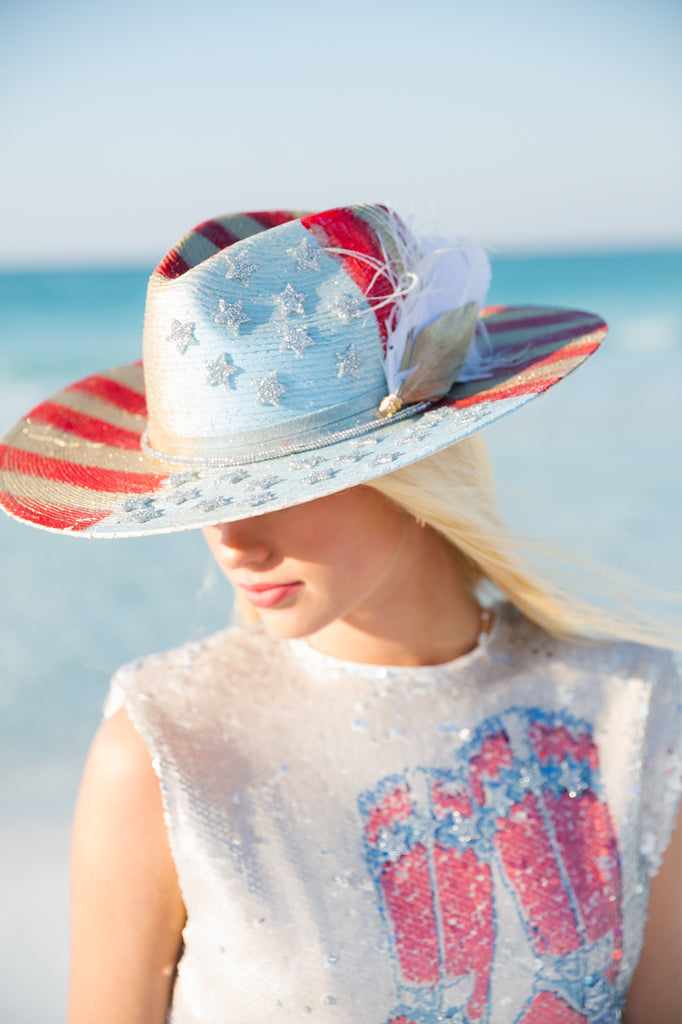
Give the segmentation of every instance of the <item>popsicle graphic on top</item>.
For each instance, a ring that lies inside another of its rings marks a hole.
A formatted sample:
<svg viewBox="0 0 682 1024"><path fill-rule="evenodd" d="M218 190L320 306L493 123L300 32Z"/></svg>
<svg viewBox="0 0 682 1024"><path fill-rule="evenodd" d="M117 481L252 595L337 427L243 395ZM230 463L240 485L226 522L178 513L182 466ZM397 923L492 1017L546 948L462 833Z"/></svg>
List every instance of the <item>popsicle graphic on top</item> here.
<svg viewBox="0 0 682 1024"><path fill-rule="evenodd" d="M597 1021L609 1006L621 952L621 887L618 849L607 806L599 795L598 752L587 725L564 716L520 709L484 723L455 757L462 770L447 768L420 769L388 778L358 800L364 819L368 864L380 894L390 937L399 1004L388 1024L434 1024L445 1017L455 1024L471 1024L488 1019L492 977L499 943L494 866L513 897L526 939L529 960L542 964L514 1021L529 1024L550 1020L563 1024Z"/></svg>

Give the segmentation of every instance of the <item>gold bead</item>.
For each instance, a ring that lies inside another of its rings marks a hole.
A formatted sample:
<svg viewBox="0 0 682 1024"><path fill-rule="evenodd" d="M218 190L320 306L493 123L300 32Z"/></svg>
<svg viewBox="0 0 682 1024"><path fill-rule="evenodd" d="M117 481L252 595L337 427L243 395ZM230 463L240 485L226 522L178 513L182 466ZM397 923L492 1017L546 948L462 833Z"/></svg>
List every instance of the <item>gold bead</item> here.
<svg viewBox="0 0 682 1024"><path fill-rule="evenodd" d="M403 404L400 398L394 394L389 394L380 403L377 413L377 418L386 418L391 416L399 411Z"/></svg>

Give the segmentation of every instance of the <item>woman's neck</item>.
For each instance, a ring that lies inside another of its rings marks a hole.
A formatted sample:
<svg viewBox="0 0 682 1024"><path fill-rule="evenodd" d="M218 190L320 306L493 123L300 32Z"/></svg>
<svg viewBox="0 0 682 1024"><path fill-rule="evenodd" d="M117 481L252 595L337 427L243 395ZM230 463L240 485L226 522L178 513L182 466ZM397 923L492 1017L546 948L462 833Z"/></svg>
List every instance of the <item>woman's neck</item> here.
<svg viewBox="0 0 682 1024"><path fill-rule="evenodd" d="M450 661L475 647L481 631L481 609L465 583L456 553L448 542L435 530L417 523L414 518L406 514L405 526L393 557L365 601L349 615L332 623L306 639L315 650L346 660L375 664L400 665L432 665Z"/></svg>

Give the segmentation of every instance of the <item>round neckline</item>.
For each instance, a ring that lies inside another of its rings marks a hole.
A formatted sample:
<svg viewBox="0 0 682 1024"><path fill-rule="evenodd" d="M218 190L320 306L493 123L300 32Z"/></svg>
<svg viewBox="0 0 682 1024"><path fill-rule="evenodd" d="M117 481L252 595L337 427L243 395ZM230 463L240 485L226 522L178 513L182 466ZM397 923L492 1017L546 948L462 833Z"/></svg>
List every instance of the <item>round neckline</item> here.
<svg viewBox="0 0 682 1024"><path fill-rule="evenodd" d="M482 640L467 652L447 661L431 665L420 665L378 664L343 659L314 649L303 639L294 639L287 641L290 650L300 659L307 662L313 667L331 670L345 674L350 673L378 678L405 676L426 679L435 675L463 668L487 654L490 646L499 635L505 615L505 603L496 603L487 609L491 615L491 623Z"/></svg>

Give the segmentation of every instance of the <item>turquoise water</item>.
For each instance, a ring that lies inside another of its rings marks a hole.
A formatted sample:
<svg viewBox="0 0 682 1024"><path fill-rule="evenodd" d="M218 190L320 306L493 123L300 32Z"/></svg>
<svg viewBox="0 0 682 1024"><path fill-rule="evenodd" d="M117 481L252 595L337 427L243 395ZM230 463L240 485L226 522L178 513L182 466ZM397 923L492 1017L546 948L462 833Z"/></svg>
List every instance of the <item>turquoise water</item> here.
<svg viewBox="0 0 682 1024"><path fill-rule="evenodd" d="M69 380L75 374L139 357L147 275L146 269L0 273L0 379L5 383L53 375ZM657 252L558 256L492 257L494 274L489 299L491 303L546 303L598 310L612 325L617 335L611 339L614 347L636 346L631 329L646 321L652 329L639 340L644 348L682 346L682 250Z"/></svg>
<svg viewBox="0 0 682 1024"><path fill-rule="evenodd" d="M229 617L231 591L213 569L199 537L194 533L107 543L53 535L21 526L3 516L0 520L0 554L3 584L0 593L0 875L6 923L0 943L0 1018L16 1024L61 1021L65 980L68 823L90 736L97 724L109 676L116 666L142 652L168 647L217 628ZM548 303L597 311L612 325L602 350L560 387L487 431L505 511L514 531L547 538L568 551L580 550L662 586L682 585L682 400L682 251L584 256L495 258L491 303ZM0 433L41 398L81 375L139 357L147 271L133 270L0 274ZM42 984L30 987L26 979L40 974Z"/></svg>

